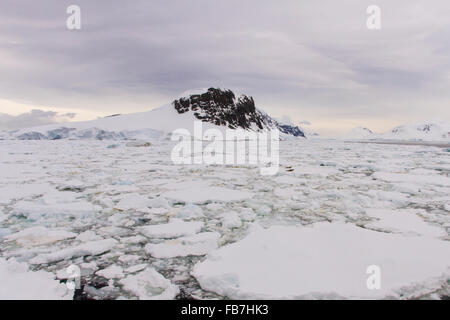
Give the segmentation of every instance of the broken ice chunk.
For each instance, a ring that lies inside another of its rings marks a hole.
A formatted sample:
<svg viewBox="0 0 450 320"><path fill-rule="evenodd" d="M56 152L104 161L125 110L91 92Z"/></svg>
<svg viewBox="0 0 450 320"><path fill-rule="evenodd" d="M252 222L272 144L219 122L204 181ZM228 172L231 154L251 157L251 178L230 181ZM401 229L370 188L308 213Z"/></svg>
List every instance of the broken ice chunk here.
<svg viewBox="0 0 450 320"><path fill-rule="evenodd" d="M187 204L187 205L180 209L177 214L177 217L184 219L191 219L200 218L204 216L203 213L203 211L200 206L191 204Z"/></svg>
<svg viewBox="0 0 450 320"><path fill-rule="evenodd" d="M178 287L174 285L151 267L147 267L145 270L135 275L128 276L120 281L124 289L135 295L142 300L156 300L173 299L179 292Z"/></svg>
<svg viewBox="0 0 450 320"><path fill-rule="evenodd" d="M124 277L123 268L119 266L113 265L98 271L95 274L105 278L108 279L119 279Z"/></svg>
<svg viewBox="0 0 450 320"><path fill-rule="evenodd" d="M242 221L238 214L236 212L232 211L230 212L226 212L221 215L222 225L223 227L228 228L237 228L242 226Z"/></svg>
<svg viewBox="0 0 450 320"><path fill-rule="evenodd" d="M119 201L117 205L115 205L115 208L122 210L136 209L148 207L151 201L147 196L136 194L127 194Z"/></svg>
<svg viewBox="0 0 450 320"><path fill-rule="evenodd" d="M394 210L386 209L369 209L366 211L369 216L379 219L377 221L369 222L366 226L373 228L377 228L390 231L397 233L413 234L437 237L445 236L446 232L442 228L429 224L422 219L418 214L424 214L425 210L405 209L398 209Z"/></svg>
<svg viewBox="0 0 450 320"><path fill-rule="evenodd" d="M117 241L113 239L104 239L106 240L93 241L87 242L77 246L73 247L66 248L61 250L50 253L45 254L41 254L37 256L29 261L30 264L43 264L50 263L67 259L90 255L98 255L106 252L112 249L117 243Z"/></svg>
<svg viewBox="0 0 450 320"><path fill-rule="evenodd" d="M133 273L144 270L148 265L149 264L137 264L139 265L135 265L130 267L126 269L125 270L126 273Z"/></svg>
<svg viewBox="0 0 450 320"><path fill-rule="evenodd" d="M55 278L54 274L48 272L42 271L33 272L28 270L28 266L24 263L20 263L13 259L7 260L0 258L0 299L14 300L18 299L23 300L33 299L34 300L58 300L63 299L71 300L73 297L73 290L71 290L64 284L59 283Z"/></svg>
<svg viewBox="0 0 450 320"><path fill-rule="evenodd" d="M372 231L348 224L326 223L319 223L309 227L274 226L267 229L256 229L243 240L223 247L210 254L206 260L195 265L192 274L199 282L202 288L233 299L248 299L355 298L384 298L389 297L406 298L411 287L430 292L440 287L448 276L450 261L450 244L446 241L424 237L415 237ZM381 269L381 286L379 290L371 290L366 283L370 276L367 269L374 265Z"/></svg>
<svg viewBox="0 0 450 320"><path fill-rule="evenodd" d="M222 188L223 187L202 187L198 188L193 188L178 190L169 191L164 194L165 197L168 198L187 203L194 203L198 204L204 203L208 201L225 201L223 202L241 201L250 198L252 198L254 194L248 191L235 190Z"/></svg>
<svg viewBox="0 0 450 320"><path fill-rule="evenodd" d="M61 229L49 229L43 226L38 226L34 227L31 227L9 235L4 238L8 241L14 241L20 245L29 246L36 246L48 244L67 239L75 238L77 234Z"/></svg>
<svg viewBox="0 0 450 320"><path fill-rule="evenodd" d="M146 252L156 258L164 258L183 257L193 255L204 255L216 249L218 246L217 242L221 234L214 232L205 232L194 235L165 241L166 242L155 244L147 244L145 247Z"/></svg>
<svg viewBox="0 0 450 320"><path fill-rule="evenodd" d="M99 236L92 230L87 230L87 231L81 233L75 238L83 242L89 241L100 240L103 238Z"/></svg>
<svg viewBox="0 0 450 320"><path fill-rule="evenodd" d="M192 235L199 232L203 226L203 222L186 222L179 219L172 219L169 223L165 224L151 225L140 227L139 230L142 234L149 238L165 238L163 239L173 238L190 235Z"/></svg>

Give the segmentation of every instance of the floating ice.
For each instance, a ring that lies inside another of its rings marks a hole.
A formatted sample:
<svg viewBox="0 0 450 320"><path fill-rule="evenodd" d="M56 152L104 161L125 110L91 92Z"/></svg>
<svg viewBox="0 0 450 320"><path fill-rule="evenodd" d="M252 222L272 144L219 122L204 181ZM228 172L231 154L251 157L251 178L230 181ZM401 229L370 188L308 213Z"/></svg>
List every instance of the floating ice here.
<svg viewBox="0 0 450 320"><path fill-rule="evenodd" d="M147 196L136 194L127 194L121 199L115 207L122 210L137 209L144 208L149 206L151 201Z"/></svg>
<svg viewBox="0 0 450 320"><path fill-rule="evenodd" d="M39 271L35 272L29 271L26 263L20 263L13 259L6 260L0 257L0 300L62 300L60 299L69 300L73 298L73 290L68 289L66 285L61 283L55 279L55 275L51 273L43 271Z"/></svg>
<svg viewBox="0 0 450 320"><path fill-rule="evenodd" d="M53 191L46 193L42 198L35 200L20 201L13 205L13 213L26 215L29 219L36 220L45 219L51 217L63 216L86 217L94 215L100 208L83 199L75 192L62 192L54 190Z"/></svg>
<svg viewBox="0 0 450 320"><path fill-rule="evenodd" d="M160 300L173 299L178 294L179 290L177 286L173 285L170 281L166 279L159 273L149 266L143 271L135 275L128 276L120 281L124 289L135 295L142 300Z"/></svg>
<svg viewBox="0 0 450 320"><path fill-rule="evenodd" d="M377 209L370 209L366 211L368 215L377 219L379 219L366 225L372 228L377 228L394 232L410 234L409 233L428 236L441 237L446 235L446 232L441 228L437 227L425 222L419 215L420 214L424 215L424 210L406 209L401 210Z"/></svg>
<svg viewBox="0 0 450 320"><path fill-rule="evenodd" d="M6 241L14 241L19 244L25 246L36 246L50 244L59 241L67 239L75 238L77 236L75 233L69 232L65 230L59 229L49 229L45 227L41 226L36 226L34 227L28 228L12 234L5 237Z"/></svg>
<svg viewBox="0 0 450 320"><path fill-rule="evenodd" d="M190 236L177 238L178 239L167 240L161 243L155 244L146 244L145 251L155 258L164 258L183 257L193 255L204 255L212 251L218 247L217 241L221 235L215 232L206 232Z"/></svg>
<svg viewBox="0 0 450 320"><path fill-rule="evenodd" d="M117 241L113 239L106 239L102 240L94 241L87 242L77 246L71 247L66 248L55 252L45 254L41 254L30 260L29 263L34 264L45 264L72 258L77 257L92 255L98 255L106 252L112 249L117 243Z"/></svg>
<svg viewBox="0 0 450 320"><path fill-rule="evenodd" d="M178 190L169 191L164 194L165 197L168 198L187 203L204 203L208 201L222 201L226 202L237 201L241 201L253 197L253 193L246 191L242 191L226 189L221 187L202 187L198 188L193 188Z"/></svg>
<svg viewBox="0 0 450 320"><path fill-rule="evenodd" d="M428 288L439 285L438 279L442 279L449 275L450 257L450 243L432 238L415 237L371 231L348 224L319 223L311 227L291 227L277 226L264 230L255 231L242 241L220 248L203 262L197 264L192 272L204 290L208 290L233 299L273 299L322 298L380 298L389 296L400 297L398 292L403 292L407 298L407 288L420 286ZM367 281L370 275L366 273L368 266L377 265L381 270L381 290L368 290Z"/></svg>
<svg viewBox="0 0 450 320"><path fill-rule="evenodd" d="M28 184L9 184L0 186L0 204L7 204L14 200L26 198L37 195L40 195L52 189L48 184L43 183L39 184L33 183Z"/></svg>
<svg viewBox="0 0 450 320"><path fill-rule="evenodd" d="M123 268L119 266L112 265L104 269L97 271L96 274L107 279L119 279L124 277Z"/></svg>
<svg viewBox="0 0 450 320"><path fill-rule="evenodd" d="M151 225L138 228L140 232L147 237L152 238L174 238L183 236L192 235L199 232L203 226L203 222L185 222L179 219L172 219L169 223L165 224Z"/></svg>
<svg viewBox="0 0 450 320"><path fill-rule="evenodd" d="M408 174L400 173L380 172L376 172L373 176L377 179L389 182L406 182L414 184L428 184L441 186L446 187L450 187L450 178L442 175L426 175Z"/></svg>
<svg viewBox="0 0 450 320"><path fill-rule="evenodd" d="M182 208L178 211L177 216L178 218L187 219L191 219L200 218L204 216L203 211L200 206L191 204L188 204Z"/></svg>
<svg viewBox="0 0 450 320"><path fill-rule="evenodd" d="M238 214L236 212L232 211L230 212L226 212L221 215L222 225L223 227L228 228L236 228L242 226L242 221Z"/></svg>
<svg viewBox="0 0 450 320"><path fill-rule="evenodd" d="M149 264L137 264L139 265L135 265L130 267L126 269L125 270L126 273L133 273L144 270L148 265Z"/></svg>
<svg viewBox="0 0 450 320"><path fill-rule="evenodd" d="M273 235L260 227L304 225L329 220L333 224L345 222L364 227L363 236L354 230L342 231L344 240L318 227L294 229L314 232L314 236L292 234L284 247L278 245L279 251L270 249L272 239L261 241L269 249L247 277L241 272L237 282L244 284L235 296L246 293L272 297L328 296L328 289L319 276L348 263L350 270L343 273L343 282L352 279L350 271L360 269L352 266L367 258L388 257L398 269L395 277L407 284L416 285L414 290L399 290L406 297L430 298L430 292L441 298L448 294L448 274L436 285L439 272L421 261L427 259L438 267L443 266L442 259L450 255L440 247L448 243L450 228L449 183L450 161L446 149L426 146L362 144L318 139L280 141L280 170L277 176L262 177L256 168L240 166L175 165L168 161L173 143L154 139L150 148L127 148L122 141L117 149L106 149L112 142L96 140L20 141L0 141L0 244L2 257L14 257L19 261L41 263L33 268L61 275L71 263L79 266L86 282L84 293L91 299L129 297L128 292L113 278L105 289L96 290L94 274L99 268L120 266L125 276L140 273L150 265L181 286L186 293L198 298L211 298L211 292L199 288L190 274L193 262L203 258L185 255L195 254L215 256L216 245L241 246L244 235L262 232ZM318 276L311 278L308 286L296 286L297 274L288 267L302 266L304 261L310 261L309 267L318 269ZM243 258L235 259L228 270L237 276L241 263L253 258L251 249ZM332 248L343 257L325 260L329 264L322 268L323 255L328 256ZM254 276L268 286L262 290L245 284L253 281ZM412 256L413 247L418 264L407 268L405 255ZM382 266L382 290L390 283L389 275ZM344 286L337 294L359 293ZM221 233L219 238L201 239L209 233ZM219 281L216 291L230 289ZM291 248L297 250L290 256L282 252ZM255 243L256 257L264 252ZM282 236L277 235L272 238L276 246ZM359 247L359 241L365 248L351 256ZM305 258L308 249L312 250L311 257ZM363 271L359 276L365 279L369 276ZM310 294L309 289L325 290ZM352 241L346 239L345 233L352 235ZM299 243L298 237L309 240ZM379 292L384 298L389 293ZM423 277L417 270L423 268ZM269 269L275 264L278 270Z"/></svg>

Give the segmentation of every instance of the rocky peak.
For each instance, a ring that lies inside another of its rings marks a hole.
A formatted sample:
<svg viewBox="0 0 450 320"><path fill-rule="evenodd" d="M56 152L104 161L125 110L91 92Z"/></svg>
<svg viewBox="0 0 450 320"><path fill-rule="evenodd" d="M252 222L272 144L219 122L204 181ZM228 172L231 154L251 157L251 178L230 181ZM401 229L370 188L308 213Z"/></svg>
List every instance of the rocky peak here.
<svg viewBox="0 0 450 320"><path fill-rule="evenodd" d="M302 130L298 127L280 123L259 110L255 107L255 103L252 97L244 95L236 96L233 91L226 89L210 88L205 92L191 95L177 99L172 103L177 112L181 114L191 111L198 120L215 124L219 126L226 126L231 129L235 129L239 128L258 131L263 129L278 128L281 132L291 135L304 137Z"/></svg>

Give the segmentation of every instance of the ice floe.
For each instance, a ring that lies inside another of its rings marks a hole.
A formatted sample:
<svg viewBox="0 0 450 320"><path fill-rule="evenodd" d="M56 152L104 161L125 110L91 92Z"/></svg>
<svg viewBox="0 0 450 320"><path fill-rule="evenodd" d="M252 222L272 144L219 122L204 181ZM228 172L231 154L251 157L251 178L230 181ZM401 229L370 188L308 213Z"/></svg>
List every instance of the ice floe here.
<svg viewBox="0 0 450 320"><path fill-rule="evenodd" d="M427 175L409 174L401 173L381 172L377 172L373 175L374 178L389 182L403 182L415 184L428 184L441 186L446 187L450 187L450 178L445 176L439 175Z"/></svg>
<svg viewBox="0 0 450 320"><path fill-rule="evenodd" d="M119 279L124 277L123 268L119 266L113 265L98 271L97 270L96 274L103 277L107 279Z"/></svg>
<svg viewBox="0 0 450 320"><path fill-rule="evenodd" d="M14 214L21 214L32 220L38 220L64 215L78 217L82 217L93 216L100 208L81 198L76 192L61 192L56 190L47 193L37 200L23 200L18 202L12 206Z"/></svg>
<svg viewBox="0 0 450 320"><path fill-rule="evenodd" d="M122 210L137 209L148 207L150 203L150 199L146 196L137 194L127 194L121 199L115 207Z"/></svg>
<svg viewBox="0 0 450 320"><path fill-rule="evenodd" d="M229 212L226 212L221 215L222 225L223 227L228 228L236 228L242 226L242 221L237 212L233 211Z"/></svg>
<svg viewBox="0 0 450 320"><path fill-rule="evenodd" d="M415 287L417 294L417 286L427 287L438 286L439 281L448 276L450 261L450 243L432 238L414 237L376 232L348 224L330 223L320 223L307 227L296 227L274 226L267 229L253 232L243 240L221 248L211 254L209 258L195 266L192 273L203 288L234 299L359 298L407 297L407 288ZM368 267L377 265L381 271L381 288L377 290L370 290L366 283L370 275L366 273Z"/></svg>
<svg viewBox="0 0 450 320"><path fill-rule="evenodd" d="M74 292L65 285L56 280L54 274L43 271L38 271L34 272L29 270L27 263L20 263L13 259L6 260L0 257L0 300L62 300L72 300Z"/></svg>
<svg viewBox="0 0 450 320"><path fill-rule="evenodd" d="M203 222L186 222L180 219L172 219L169 223L165 224L151 225L140 227L139 230L143 235L149 238L174 238L183 236L192 235L199 232L203 226Z"/></svg>
<svg viewBox="0 0 450 320"><path fill-rule="evenodd" d="M28 228L15 233L9 235L4 238L8 241L14 241L18 244L25 246L36 246L50 244L59 241L67 239L76 238L77 234L67 231L63 229L49 229L43 226L36 226L34 227Z"/></svg>
<svg viewBox="0 0 450 320"><path fill-rule="evenodd" d="M145 270L137 274L128 276L120 281L120 283L124 289L130 292L142 300L154 300L173 299L177 295L179 291L178 287L174 285L151 267L147 267Z"/></svg>
<svg viewBox="0 0 450 320"><path fill-rule="evenodd" d="M167 198L168 198L187 203L204 203L208 201L222 201L226 202L231 201L239 201L247 199L252 197L253 193L248 191L232 190L220 187L202 187L198 188L193 188L178 190L169 191L163 194Z"/></svg>
<svg viewBox="0 0 450 320"><path fill-rule="evenodd" d="M408 233L428 236L443 237L447 235L445 231L440 227L434 226L424 221L424 218L420 217L420 215L425 216L424 210L408 209L399 210L379 209L368 209L367 214L372 217L378 219L375 221L367 224L366 226L373 228L378 228L380 229L398 233Z"/></svg>
<svg viewBox="0 0 450 320"><path fill-rule="evenodd" d="M204 255L212 251L218 247L218 240L221 234L214 232L205 232L194 235L182 237L175 239L167 240L161 243L153 244L148 244L144 247L147 253L156 258L164 258L183 257L193 255Z"/></svg>
<svg viewBox="0 0 450 320"><path fill-rule="evenodd" d="M33 258L29 262L32 264L43 264L50 263L71 258L92 255L98 255L106 252L112 249L117 243L117 241L113 239L103 239L105 240L92 241L86 242L76 246L70 247L50 253L45 254L41 254Z"/></svg>
<svg viewBox="0 0 450 320"><path fill-rule="evenodd" d="M16 200L44 194L45 193L52 189L48 184L43 183L39 184L35 183L31 183L27 184L12 184L0 185L0 204L9 204L12 200Z"/></svg>

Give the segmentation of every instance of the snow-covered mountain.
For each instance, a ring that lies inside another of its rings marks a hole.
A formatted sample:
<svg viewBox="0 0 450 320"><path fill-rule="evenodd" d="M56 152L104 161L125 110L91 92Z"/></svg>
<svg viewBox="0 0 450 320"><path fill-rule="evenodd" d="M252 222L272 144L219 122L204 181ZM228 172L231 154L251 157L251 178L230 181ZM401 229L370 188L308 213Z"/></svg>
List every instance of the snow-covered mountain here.
<svg viewBox="0 0 450 320"><path fill-rule="evenodd" d="M271 117L264 112L256 107L253 98L242 94L238 96L231 90L224 90L216 88L210 88L205 92L192 94L175 100L172 104L179 114L189 113L193 112L194 117L201 121L227 127L231 129L241 129L257 131L266 130L277 128L284 134L304 137L303 131L297 126L293 125L289 122L283 122Z"/></svg>
<svg viewBox="0 0 450 320"><path fill-rule="evenodd" d="M308 131L304 131L305 136L308 138L316 138L321 137L319 133L315 132Z"/></svg>
<svg viewBox="0 0 450 320"><path fill-rule="evenodd" d="M201 120L203 129L216 128L223 131L227 128L232 129L240 129L255 131L278 129L286 136L305 137L300 127L278 121L268 115L260 109L256 108L253 98L243 94L237 95L231 90L215 88L210 88L203 90L197 90L186 93L174 101L159 108L146 112L111 116L90 121L61 123L29 128L3 133L2 139L8 138L24 140L87 139L121 139L152 138L165 135L177 129L186 129L193 134L195 121Z"/></svg>
<svg viewBox="0 0 450 320"><path fill-rule="evenodd" d="M408 141L450 141L450 123L445 121L439 120L441 121L429 121L398 126L386 133L380 134L375 133L369 129L360 126L351 130L343 136L344 139L357 140L385 140Z"/></svg>
<svg viewBox="0 0 450 320"><path fill-rule="evenodd" d="M369 129L364 127L359 126L354 128L345 134L344 137L346 139L359 140L370 139L374 139L378 137L376 136L379 136Z"/></svg>
<svg viewBox="0 0 450 320"><path fill-rule="evenodd" d="M434 141L446 141L450 140L450 122L442 121L428 121L407 125L403 125L396 127L389 132L382 135L381 138L383 139L400 140L411 140Z"/></svg>

